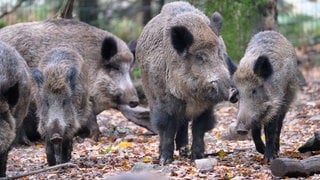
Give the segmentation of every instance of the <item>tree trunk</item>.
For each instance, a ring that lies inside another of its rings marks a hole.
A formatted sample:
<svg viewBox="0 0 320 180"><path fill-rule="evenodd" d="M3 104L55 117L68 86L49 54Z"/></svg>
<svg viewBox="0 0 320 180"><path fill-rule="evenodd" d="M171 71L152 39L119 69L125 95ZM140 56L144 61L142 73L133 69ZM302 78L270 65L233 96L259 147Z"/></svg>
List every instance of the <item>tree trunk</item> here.
<svg viewBox="0 0 320 180"><path fill-rule="evenodd" d="M158 5L159 6L158 13L160 13L162 8L165 3L165 0L159 0Z"/></svg>
<svg viewBox="0 0 320 180"><path fill-rule="evenodd" d="M84 22L85 22L94 26L97 26L98 14L99 10L98 5L98 0L80 0L78 1L79 5L79 19Z"/></svg>
<svg viewBox="0 0 320 180"><path fill-rule="evenodd" d="M145 25L150 21L152 17L151 4L151 0L142 0L142 4L143 16L143 25Z"/></svg>
<svg viewBox="0 0 320 180"><path fill-rule="evenodd" d="M72 19L73 8L74 0L65 0L65 2L63 6L60 11L59 16L59 18Z"/></svg>
<svg viewBox="0 0 320 180"><path fill-rule="evenodd" d="M273 30L277 31L278 29L277 14L278 16L277 5L277 0L267 0L267 2L262 4L259 6L258 6L260 14L257 19L257 28L256 30L257 32L267 30Z"/></svg>

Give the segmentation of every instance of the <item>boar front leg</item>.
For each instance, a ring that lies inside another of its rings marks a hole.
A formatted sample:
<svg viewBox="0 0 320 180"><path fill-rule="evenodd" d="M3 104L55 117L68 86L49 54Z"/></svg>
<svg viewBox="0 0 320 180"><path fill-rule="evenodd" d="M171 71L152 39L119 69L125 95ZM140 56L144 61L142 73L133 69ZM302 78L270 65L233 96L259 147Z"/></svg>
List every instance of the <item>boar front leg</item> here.
<svg viewBox="0 0 320 180"><path fill-rule="evenodd" d="M256 149L259 153L264 154L265 150L265 146L261 138L261 128L262 128L260 124L259 125L254 122L253 121L252 128L252 136Z"/></svg>
<svg viewBox="0 0 320 180"><path fill-rule="evenodd" d="M5 177L6 175L6 168L8 156L8 150L2 153L0 153L0 177Z"/></svg>
<svg viewBox="0 0 320 180"><path fill-rule="evenodd" d="M264 156L264 161L269 162L270 162L277 157L280 145L280 136L283 120L285 116L286 113L284 112L280 113L278 113L278 115L276 117L272 118L272 121L265 125L264 131L265 129L266 142L266 146Z"/></svg>
<svg viewBox="0 0 320 180"><path fill-rule="evenodd" d="M45 140L46 156L49 167L50 166L56 165L56 161L55 156L53 143L51 143L50 138L49 139L46 135Z"/></svg>
<svg viewBox="0 0 320 180"><path fill-rule="evenodd" d="M66 138L68 139L63 140L62 146L61 159L61 163L65 163L70 161L71 157L71 153L73 148L73 140L71 139Z"/></svg>
<svg viewBox="0 0 320 180"><path fill-rule="evenodd" d="M155 105L152 111L152 116L151 118L153 123L157 129L159 133L160 139L159 151L160 153L159 161L160 165L164 165L172 162L173 160L174 142L174 138L176 131L176 121L174 118L175 116L166 112L166 110L165 105L161 104L156 104L158 105Z"/></svg>
<svg viewBox="0 0 320 180"><path fill-rule="evenodd" d="M205 133L213 128L216 122L215 118L213 114L212 108L209 108L209 109L202 113L197 119L193 120L192 127L192 134L193 138L192 147L192 159L200 159L204 157L204 135Z"/></svg>
<svg viewBox="0 0 320 180"><path fill-rule="evenodd" d="M188 157L188 150L189 152L188 145L188 122L187 120L183 120L181 123L176 135L176 139L175 140L176 144L176 148L179 152L179 155L183 157Z"/></svg>

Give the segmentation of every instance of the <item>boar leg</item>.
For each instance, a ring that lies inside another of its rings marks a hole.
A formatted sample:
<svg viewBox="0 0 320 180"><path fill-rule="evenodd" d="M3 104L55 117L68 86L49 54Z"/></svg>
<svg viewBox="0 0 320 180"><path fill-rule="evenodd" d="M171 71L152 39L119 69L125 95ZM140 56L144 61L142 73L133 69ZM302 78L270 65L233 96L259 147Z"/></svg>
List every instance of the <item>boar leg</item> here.
<svg viewBox="0 0 320 180"><path fill-rule="evenodd" d="M266 162L270 162L277 157L280 145L280 136L283 120L285 116L286 112L280 112L276 117L272 118L273 120L266 125L265 128L266 143L266 147L264 155L264 159Z"/></svg>
<svg viewBox="0 0 320 180"><path fill-rule="evenodd" d="M63 141L62 146L61 159L61 163L69 162L71 158L71 154L73 147L73 140L71 139L66 139L64 140Z"/></svg>
<svg viewBox="0 0 320 180"><path fill-rule="evenodd" d="M8 150L2 153L0 153L0 177L5 177L6 175L6 168L8 156L8 152L9 152Z"/></svg>
<svg viewBox="0 0 320 180"><path fill-rule="evenodd" d="M212 108L210 108L200 115L197 119L193 120L192 127L192 134L193 138L192 145L192 159L200 159L204 157L204 135L205 133L213 128L216 122L215 118L212 111Z"/></svg>
<svg viewBox="0 0 320 180"><path fill-rule="evenodd" d="M56 164L55 155L54 151L54 147L50 140L51 139L46 136L45 139L46 155L47 161L49 166L57 165Z"/></svg>
<svg viewBox="0 0 320 180"><path fill-rule="evenodd" d="M160 165L164 165L172 162L173 160L174 142L174 138L176 131L176 122L174 118L174 115L170 115L169 113L165 111L165 109L164 105L158 104L159 105L155 105L152 111L152 122L156 127L159 133L160 139L160 144L159 148L160 154L160 162L159 160Z"/></svg>
<svg viewBox="0 0 320 180"><path fill-rule="evenodd" d="M188 121L186 120L184 120L180 126L177 132L175 141L176 143L176 149L179 150L179 155L183 157L188 157Z"/></svg>
<svg viewBox="0 0 320 180"><path fill-rule="evenodd" d="M276 156L277 152L275 151L276 147L276 137L277 131L276 133L277 125L277 119L275 119L273 120L267 124L266 124L264 129L265 133L266 141L266 146L264 156L264 161L269 162L271 162Z"/></svg>
<svg viewBox="0 0 320 180"><path fill-rule="evenodd" d="M87 124L87 126L90 132L90 138L94 140L94 141L98 141L99 137L101 132L100 133L98 122L97 124L97 119L95 114L91 113L91 115L89 117Z"/></svg>
<svg viewBox="0 0 320 180"><path fill-rule="evenodd" d="M261 138L261 125L257 125L257 124L253 122L252 127L252 136L256 149L259 153L264 154L265 150L265 146Z"/></svg>

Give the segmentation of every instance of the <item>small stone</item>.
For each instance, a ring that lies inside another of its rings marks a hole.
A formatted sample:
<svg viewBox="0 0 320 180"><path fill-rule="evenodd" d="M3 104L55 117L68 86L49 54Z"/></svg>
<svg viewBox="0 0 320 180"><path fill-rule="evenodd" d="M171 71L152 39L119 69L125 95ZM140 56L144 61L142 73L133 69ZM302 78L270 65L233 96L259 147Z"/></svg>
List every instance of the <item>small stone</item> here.
<svg viewBox="0 0 320 180"><path fill-rule="evenodd" d="M314 116L313 116L308 120L313 121L320 121L320 115L316 115Z"/></svg>
<svg viewBox="0 0 320 180"><path fill-rule="evenodd" d="M208 171L214 170L213 169L216 164L217 166L217 159L213 158L208 158L204 159L199 159L195 160L195 164L197 169L203 171L203 170Z"/></svg>

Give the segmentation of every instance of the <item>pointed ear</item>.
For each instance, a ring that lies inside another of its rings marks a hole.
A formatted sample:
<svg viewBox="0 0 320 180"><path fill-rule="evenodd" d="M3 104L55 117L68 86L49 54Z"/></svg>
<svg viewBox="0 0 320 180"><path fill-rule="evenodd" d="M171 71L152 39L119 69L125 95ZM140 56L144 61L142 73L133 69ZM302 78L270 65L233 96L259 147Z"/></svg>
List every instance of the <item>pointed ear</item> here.
<svg viewBox="0 0 320 180"><path fill-rule="evenodd" d="M272 75L273 73L273 69L268 57L263 55L261 56L259 56L256 61L254 65L254 66L253 70L255 74L265 79L266 79Z"/></svg>
<svg viewBox="0 0 320 180"><path fill-rule="evenodd" d="M237 69L237 66L230 57L226 54L225 55L225 60L227 64L227 66L231 76L232 76Z"/></svg>
<svg viewBox="0 0 320 180"><path fill-rule="evenodd" d="M36 83L38 86L39 87L43 84L44 80L44 79L43 75L41 71L37 69L32 69L32 75L33 79Z"/></svg>
<svg viewBox="0 0 320 180"><path fill-rule="evenodd" d="M133 53L134 56L135 54L137 42L137 40L132 40L128 42L127 45L132 53Z"/></svg>
<svg viewBox="0 0 320 180"><path fill-rule="evenodd" d="M175 26L170 29L171 42L172 44L174 49L176 50L179 55L181 55L192 45L193 41L193 36L189 30L186 27L182 26Z"/></svg>
<svg viewBox="0 0 320 180"><path fill-rule="evenodd" d="M70 68L67 73L66 81L69 83L71 90L74 90L76 85L77 78L77 74L78 70L77 71L76 66L75 68L74 66Z"/></svg>
<svg viewBox="0 0 320 180"><path fill-rule="evenodd" d="M101 55L103 58L103 59L108 61L112 57L116 54L118 50L117 49L117 45L116 40L112 37L107 37L103 40L101 50Z"/></svg>
<svg viewBox="0 0 320 180"><path fill-rule="evenodd" d="M4 92L2 93L5 100L6 100L10 107L12 107L16 105L19 99L19 83L17 82L16 84L9 88Z"/></svg>
<svg viewBox="0 0 320 180"><path fill-rule="evenodd" d="M212 29L218 37L219 35L220 37L221 32L223 19L220 13L218 12L214 12L211 18L210 25Z"/></svg>

